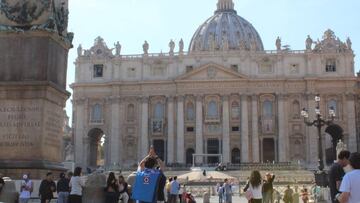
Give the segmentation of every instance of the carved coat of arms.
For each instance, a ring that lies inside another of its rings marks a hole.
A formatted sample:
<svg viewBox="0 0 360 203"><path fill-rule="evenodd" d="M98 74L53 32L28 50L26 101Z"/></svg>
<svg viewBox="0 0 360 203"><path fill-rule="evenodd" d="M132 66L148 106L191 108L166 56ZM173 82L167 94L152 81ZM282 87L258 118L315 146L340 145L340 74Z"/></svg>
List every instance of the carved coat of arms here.
<svg viewBox="0 0 360 203"><path fill-rule="evenodd" d="M50 0L1 0L0 3L0 16L6 16L7 19L18 24L23 25L31 24L32 22L37 20L44 12L44 11L49 9L51 2Z"/></svg>

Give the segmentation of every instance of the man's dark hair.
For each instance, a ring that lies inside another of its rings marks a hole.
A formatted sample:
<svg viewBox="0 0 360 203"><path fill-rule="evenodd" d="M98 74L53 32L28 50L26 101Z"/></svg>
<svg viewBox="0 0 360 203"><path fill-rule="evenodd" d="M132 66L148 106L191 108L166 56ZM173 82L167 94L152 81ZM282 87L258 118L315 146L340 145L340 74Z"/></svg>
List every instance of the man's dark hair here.
<svg viewBox="0 0 360 203"><path fill-rule="evenodd" d="M350 152L346 150L341 151L338 155L338 159L340 160L349 159L350 155Z"/></svg>
<svg viewBox="0 0 360 203"><path fill-rule="evenodd" d="M45 175L48 176L52 175L52 172L49 172Z"/></svg>
<svg viewBox="0 0 360 203"><path fill-rule="evenodd" d="M80 176L81 174L82 168L80 167L76 167L74 171L74 176Z"/></svg>
<svg viewBox="0 0 360 203"><path fill-rule="evenodd" d="M169 179L169 181L170 183L173 179L171 176Z"/></svg>
<svg viewBox="0 0 360 203"><path fill-rule="evenodd" d="M145 164L144 162L145 168L149 168L150 169L154 168L157 162L155 158L151 157L147 157L145 160Z"/></svg>
<svg viewBox="0 0 360 203"><path fill-rule="evenodd" d="M177 176L174 176L173 180L177 180Z"/></svg>
<svg viewBox="0 0 360 203"><path fill-rule="evenodd" d="M351 166L355 169L360 169L360 154L359 152L355 152L351 154L349 159Z"/></svg>

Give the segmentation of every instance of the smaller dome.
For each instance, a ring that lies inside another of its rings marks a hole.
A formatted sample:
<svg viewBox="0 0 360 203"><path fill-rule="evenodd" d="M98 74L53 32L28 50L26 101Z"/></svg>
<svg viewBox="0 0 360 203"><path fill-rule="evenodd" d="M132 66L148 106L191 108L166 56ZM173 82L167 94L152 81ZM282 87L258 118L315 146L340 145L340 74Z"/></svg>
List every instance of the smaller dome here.
<svg viewBox="0 0 360 203"><path fill-rule="evenodd" d="M262 41L258 33L254 27L247 21L243 18L237 15L237 13L234 9L234 4L232 0L219 0L215 14L199 27L193 36L189 48L189 52L200 51L232 50L251 50L262 51L264 50Z"/></svg>

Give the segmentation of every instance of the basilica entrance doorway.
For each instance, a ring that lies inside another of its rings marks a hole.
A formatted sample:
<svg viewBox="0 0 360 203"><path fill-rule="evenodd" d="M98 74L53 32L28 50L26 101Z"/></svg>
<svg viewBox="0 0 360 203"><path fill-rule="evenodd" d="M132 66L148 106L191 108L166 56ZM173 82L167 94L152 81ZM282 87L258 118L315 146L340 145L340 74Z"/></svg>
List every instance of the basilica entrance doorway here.
<svg viewBox="0 0 360 203"><path fill-rule="evenodd" d="M207 142L207 153L210 154L219 154L220 152L220 144L218 139L208 139ZM207 158L208 164L218 164L219 162L219 157L209 157Z"/></svg>
<svg viewBox="0 0 360 203"><path fill-rule="evenodd" d="M233 150L232 148L231 155L231 163L234 164L240 164L240 149L238 148L234 148Z"/></svg>
<svg viewBox="0 0 360 203"><path fill-rule="evenodd" d="M333 124L332 124L325 129L325 131L331 138L331 145L327 145L325 154L326 156L326 161L327 165L330 165L337 159L336 154L336 147L339 140L343 138L343 130L339 125ZM328 139L329 137L325 138Z"/></svg>
<svg viewBox="0 0 360 203"><path fill-rule="evenodd" d="M191 148L188 148L186 151L186 165L192 165L193 163L193 155L195 152L195 150Z"/></svg>
<svg viewBox="0 0 360 203"><path fill-rule="evenodd" d="M99 166L103 166L105 163L105 136L104 132L100 129L96 128L94 128L90 130L88 134L89 144L89 158L88 162L90 167L92 168L96 168Z"/></svg>
<svg viewBox="0 0 360 203"><path fill-rule="evenodd" d="M264 138L262 144L263 144L262 148L264 149L262 151L263 155L263 162L271 162L275 161L275 142L273 138Z"/></svg>
<svg viewBox="0 0 360 203"><path fill-rule="evenodd" d="M158 140L153 140L153 145L156 152L159 158L164 161L166 160L165 157L165 144L164 140L160 140L160 139Z"/></svg>

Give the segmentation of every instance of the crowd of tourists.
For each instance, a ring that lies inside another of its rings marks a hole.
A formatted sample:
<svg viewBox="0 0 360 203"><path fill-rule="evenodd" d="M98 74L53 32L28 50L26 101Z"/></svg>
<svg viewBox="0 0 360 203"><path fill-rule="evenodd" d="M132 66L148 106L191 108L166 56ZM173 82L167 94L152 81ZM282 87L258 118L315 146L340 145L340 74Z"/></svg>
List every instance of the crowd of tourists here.
<svg viewBox="0 0 360 203"><path fill-rule="evenodd" d="M160 158L156 155L155 151L152 147L149 153L140 163L137 172L135 182L130 190L127 183L122 175L116 177L113 171L109 173L104 190L105 197L104 198L106 203L127 203L131 200L135 200L139 203L151 202L164 203L196 203L194 196L186 189L186 185L181 185L176 176L167 178L164 174L164 164ZM331 195L331 199L333 203L360 203L360 153L351 153L348 151L341 151L338 155L337 160L331 167L329 171L329 184ZM310 192L315 193L319 191L310 191L304 186L298 194L296 187L294 191L289 184L283 194L273 188L273 183L276 175L270 173L266 173L263 179L259 171L255 170L251 174L243 190L249 203L279 203L281 200L286 203L294 203L299 202L299 198L304 203L309 203ZM66 173L61 173L56 184L52 172L46 173L46 178L42 180L38 192L41 203L49 203L54 198L53 194L57 192L57 203L81 203L84 184L81 179L82 169L78 166L73 172ZM28 203L33 192L34 186L29 174L24 174L21 181L19 203ZM219 203L232 203L233 190L232 185L226 178L223 183L219 183L216 188L219 199ZM0 174L0 195L5 184L6 184Z"/></svg>

